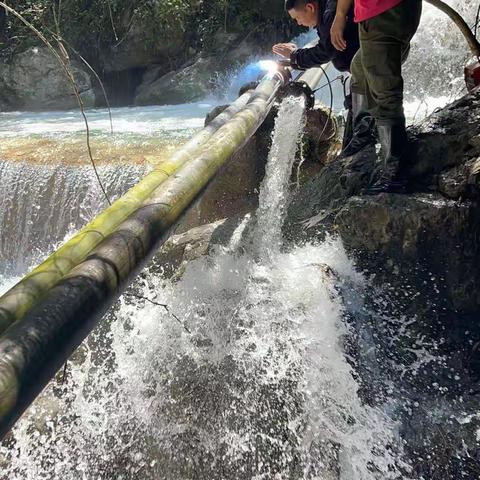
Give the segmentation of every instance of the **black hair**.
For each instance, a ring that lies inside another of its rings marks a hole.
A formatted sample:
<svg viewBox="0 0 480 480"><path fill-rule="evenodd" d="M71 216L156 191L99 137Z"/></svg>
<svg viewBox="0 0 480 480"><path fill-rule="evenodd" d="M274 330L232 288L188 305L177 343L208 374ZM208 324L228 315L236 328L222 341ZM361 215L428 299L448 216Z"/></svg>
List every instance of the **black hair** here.
<svg viewBox="0 0 480 480"><path fill-rule="evenodd" d="M298 7L306 5L308 3L314 3L317 1L315 0L285 0L285 10L288 11Z"/></svg>

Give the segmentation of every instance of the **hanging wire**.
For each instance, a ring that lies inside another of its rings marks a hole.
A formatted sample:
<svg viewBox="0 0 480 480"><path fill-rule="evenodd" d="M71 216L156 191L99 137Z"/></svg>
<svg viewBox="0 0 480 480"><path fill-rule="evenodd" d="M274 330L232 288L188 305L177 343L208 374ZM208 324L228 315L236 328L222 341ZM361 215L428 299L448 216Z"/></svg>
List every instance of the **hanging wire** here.
<svg viewBox="0 0 480 480"><path fill-rule="evenodd" d="M332 116L334 97L332 86L332 82L333 83L330 79L323 66L319 65L319 67L322 71L327 80L327 84L324 86L328 85L329 86L330 98L330 104L329 115L326 122L325 123L322 131L319 138L322 138L323 134L324 134L326 129L329 122L331 123ZM334 132L332 134L327 140L327 141L334 137L337 133L336 128L334 128Z"/></svg>
<svg viewBox="0 0 480 480"><path fill-rule="evenodd" d="M313 93L315 93L320 90L330 85L329 84L330 82L327 82L326 83L319 87L314 90L313 89ZM343 75L340 75L331 81L331 83L333 83L339 80L343 80ZM344 94L345 92L345 87L344 89ZM344 85L343 81L342 84Z"/></svg>
<svg viewBox="0 0 480 480"><path fill-rule="evenodd" d="M160 303L156 301L142 295L134 293L129 293L124 295L134 297L138 299L144 300L156 306L158 306L164 308L170 316L176 320L184 329L187 333L191 334L192 333L190 329L186 326L185 322L182 322L179 317L174 314L170 309L167 304Z"/></svg>

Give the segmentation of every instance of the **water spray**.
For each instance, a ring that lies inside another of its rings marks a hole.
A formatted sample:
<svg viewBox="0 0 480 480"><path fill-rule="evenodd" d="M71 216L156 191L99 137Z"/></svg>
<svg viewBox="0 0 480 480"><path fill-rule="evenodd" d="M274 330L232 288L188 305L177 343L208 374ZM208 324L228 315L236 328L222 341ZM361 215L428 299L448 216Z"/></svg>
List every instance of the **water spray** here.
<svg viewBox="0 0 480 480"><path fill-rule="evenodd" d="M451 7L441 0L424 0L439 9L451 18L452 20L457 26L466 40L474 57L465 67L464 72L466 85L469 92L470 92L480 85L480 43L461 15Z"/></svg>
<svg viewBox="0 0 480 480"><path fill-rule="evenodd" d="M285 79L284 85L280 90L277 98L282 99L289 95L296 96L304 96L306 100L305 107L309 110L313 108L315 103L315 91L309 86L313 83L300 79L293 80L291 74L292 69L290 59L281 59L279 60L267 60L259 61L258 63L260 67L268 72L272 75L282 75ZM321 76L325 73L317 70L318 75ZM298 78L302 77L306 74L302 72L302 73ZM317 85L318 81L314 83Z"/></svg>

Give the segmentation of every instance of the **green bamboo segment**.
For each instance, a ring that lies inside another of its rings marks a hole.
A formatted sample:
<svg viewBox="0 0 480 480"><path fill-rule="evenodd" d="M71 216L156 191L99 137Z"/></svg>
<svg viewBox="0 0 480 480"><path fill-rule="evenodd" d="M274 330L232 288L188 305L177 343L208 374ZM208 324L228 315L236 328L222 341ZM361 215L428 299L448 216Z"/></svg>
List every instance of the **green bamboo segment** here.
<svg viewBox="0 0 480 480"><path fill-rule="evenodd" d="M78 233L27 275L23 279L0 298L0 334L13 323L25 315L38 300L67 273L76 265L80 263L91 251L123 221L142 204L155 189L186 163L196 156L198 149L223 125L246 106L252 95L251 90L240 96L236 101L219 115L202 130L190 139L185 145L175 152L170 159L145 176L141 181L83 228Z"/></svg>
<svg viewBox="0 0 480 480"><path fill-rule="evenodd" d="M256 131L271 107L276 92L285 79L281 75L263 80L246 106L216 131L204 145L200 146L194 158L159 186L154 193L106 238L90 252L86 259L74 267L44 295L40 302L20 320L9 327L0 337L0 439L11 426L95 325L108 308L114 303L128 283L155 251L156 247L165 239L169 229L236 150L240 148Z"/></svg>

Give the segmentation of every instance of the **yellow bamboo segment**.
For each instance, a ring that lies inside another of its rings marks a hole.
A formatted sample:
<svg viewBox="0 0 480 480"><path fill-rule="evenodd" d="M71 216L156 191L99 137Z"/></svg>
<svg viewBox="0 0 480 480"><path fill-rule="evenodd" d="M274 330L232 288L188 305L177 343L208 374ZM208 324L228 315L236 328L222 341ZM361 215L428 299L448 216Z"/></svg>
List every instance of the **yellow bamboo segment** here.
<svg viewBox="0 0 480 480"><path fill-rule="evenodd" d="M55 261L65 262L69 271L58 279L58 272L51 275L47 269L32 272L23 287L11 292L9 300L13 306L26 313L0 335L0 440L91 330L167 237L170 228L234 153L255 133L270 109L278 89L285 81L285 76L277 75L263 79L246 104L226 122L219 126L206 142L196 147L194 155L174 172L163 172L167 178L151 190L154 180L132 200L133 211L107 235L96 234L97 245L88 251L88 255L75 265L71 254L65 255L65 259L54 257ZM311 71L303 80L313 90L321 77L319 72ZM55 284L45 290L44 278ZM26 298L30 302L26 310L21 304ZM27 288L39 290L29 293ZM58 269L55 262L51 268Z"/></svg>
<svg viewBox="0 0 480 480"><path fill-rule="evenodd" d="M44 295L36 307L8 328L0 337L0 439L38 394L64 361L77 347L137 272L154 252L156 247L166 236L168 230L225 163L255 132L264 119L272 104L276 92L284 80L280 75L263 80L246 106L215 132L206 144L201 145L195 157L158 187L152 194L109 235L89 253L88 257L74 267Z"/></svg>
<svg viewBox="0 0 480 480"><path fill-rule="evenodd" d="M186 163L196 156L197 150L224 124L246 106L253 92L249 91L240 96L234 103L218 116L207 126L188 141L185 145L175 152L170 159L148 174L141 181L84 227L77 234L28 274L18 283L0 298L0 334L14 322L20 318L53 286L76 265L80 263L94 248L134 211L166 180Z"/></svg>

